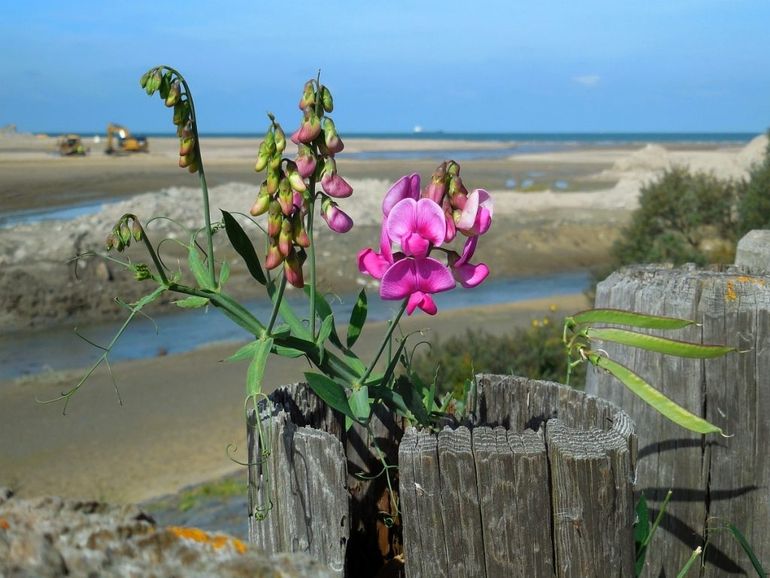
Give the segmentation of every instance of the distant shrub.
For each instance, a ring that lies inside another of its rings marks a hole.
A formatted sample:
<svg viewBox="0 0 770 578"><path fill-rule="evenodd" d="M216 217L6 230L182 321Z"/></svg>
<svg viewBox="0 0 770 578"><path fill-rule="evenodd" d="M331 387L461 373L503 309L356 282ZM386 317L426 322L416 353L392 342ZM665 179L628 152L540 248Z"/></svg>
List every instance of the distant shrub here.
<svg viewBox="0 0 770 578"><path fill-rule="evenodd" d="M438 388L444 391L462 392L463 383L477 373L511 374L536 379L563 382L566 376L567 364L566 350L562 342L562 322L549 315L532 321L529 328L520 328L500 337L480 330L467 330L464 335L452 337L443 341L436 339L429 350L420 350L412 362L412 369L426 382L431 383L436 374ZM582 364L572 376L572 386L583 387L586 368Z"/></svg>
<svg viewBox="0 0 770 578"><path fill-rule="evenodd" d="M742 196L738 207L739 233L738 238L753 229L770 229L770 142L769 140L763 161L753 166L750 175L746 188ZM770 137L770 130L767 135Z"/></svg>
<svg viewBox="0 0 770 578"><path fill-rule="evenodd" d="M660 178L641 187L640 206L632 215L631 222L623 231L620 238L613 247L612 254L615 266L640 263L670 262L676 265L691 262L701 265L712 263L729 263L733 261L739 230L736 214L736 208L746 185L740 181L724 180L707 173L691 173L687 168L677 167L665 171Z"/></svg>

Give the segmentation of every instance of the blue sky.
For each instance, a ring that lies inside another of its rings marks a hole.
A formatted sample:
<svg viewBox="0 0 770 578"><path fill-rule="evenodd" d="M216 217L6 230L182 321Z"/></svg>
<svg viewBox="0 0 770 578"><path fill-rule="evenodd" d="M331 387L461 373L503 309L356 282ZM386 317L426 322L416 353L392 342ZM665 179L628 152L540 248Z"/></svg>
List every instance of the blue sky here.
<svg viewBox="0 0 770 578"><path fill-rule="evenodd" d="M164 63L180 69L191 83L202 132L263 132L266 111L273 111L287 128L299 121L296 105L303 82L321 68L323 81L334 91L336 109L333 116L340 132L409 132L416 125L449 132L652 132L765 131L770 123L770 3L765 0L701 0L475 1L373 2L334 0L317 2L207 1L168 2L40 1L4 2L0 8L0 78L0 125L13 122L23 131L101 131L111 121L127 125L136 132L170 132L169 111L141 91L137 79L152 65Z"/></svg>

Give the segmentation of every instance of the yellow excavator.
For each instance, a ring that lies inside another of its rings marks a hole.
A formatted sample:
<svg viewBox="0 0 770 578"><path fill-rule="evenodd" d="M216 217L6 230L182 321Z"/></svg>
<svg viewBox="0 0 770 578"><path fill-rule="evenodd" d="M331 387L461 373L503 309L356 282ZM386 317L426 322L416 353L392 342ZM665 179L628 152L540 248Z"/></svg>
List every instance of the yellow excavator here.
<svg viewBox="0 0 770 578"><path fill-rule="evenodd" d="M114 154L140 152L149 152L149 144L145 136L132 135L128 129L118 124L110 123L107 127L107 143L106 154Z"/></svg>
<svg viewBox="0 0 770 578"><path fill-rule="evenodd" d="M83 144L80 136L76 134L66 134L59 139L58 144L59 153L63 156L84 156L88 153L88 149Z"/></svg>

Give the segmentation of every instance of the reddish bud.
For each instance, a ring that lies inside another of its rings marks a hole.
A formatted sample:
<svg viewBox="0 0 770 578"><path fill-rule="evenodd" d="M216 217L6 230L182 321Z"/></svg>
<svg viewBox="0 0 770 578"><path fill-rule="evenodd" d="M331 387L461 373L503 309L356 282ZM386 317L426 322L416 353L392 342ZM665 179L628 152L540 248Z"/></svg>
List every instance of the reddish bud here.
<svg viewBox="0 0 770 578"><path fill-rule="evenodd" d="M339 209L336 203L327 198L323 201L321 215L327 223L330 229L338 233L346 233L353 227L353 220L343 211Z"/></svg>
<svg viewBox="0 0 770 578"><path fill-rule="evenodd" d="M302 143L309 144L319 136L321 132L321 125L320 120L312 109L305 110L304 118L300 127L292 136L292 141L296 144Z"/></svg>
<svg viewBox="0 0 770 578"><path fill-rule="evenodd" d="M180 156L184 156L192 152L196 140L192 137L188 137L186 138L180 138L180 147L179 152Z"/></svg>
<svg viewBox="0 0 770 578"><path fill-rule="evenodd" d="M298 172L303 178L307 178L311 176L315 170L317 161L310 148L304 144L298 144L298 155L296 159L296 164Z"/></svg>
<svg viewBox="0 0 770 578"><path fill-rule="evenodd" d="M284 261L284 273L288 282L296 288L302 288L304 284L302 269L302 265L295 251L292 251L286 258Z"/></svg>
<svg viewBox="0 0 770 578"><path fill-rule="evenodd" d="M321 184L323 189L329 196L337 198L345 198L350 196L353 191L352 187L340 176L335 172L333 173L324 173L321 179Z"/></svg>
<svg viewBox="0 0 770 578"><path fill-rule="evenodd" d="M310 240L308 236L303 223L303 219L297 214L293 220L293 239L295 244L302 247L307 248L310 246Z"/></svg>
<svg viewBox="0 0 770 578"><path fill-rule="evenodd" d="M303 90L303 94L299 102L299 106L300 110L304 110L315 105L316 99L313 80L310 80L305 83Z"/></svg>
<svg viewBox="0 0 770 578"><path fill-rule="evenodd" d="M344 145L336 130L334 123L329 117L323 119L324 143L327 149L327 153L332 155L340 152L344 149Z"/></svg>
<svg viewBox="0 0 770 578"><path fill-rule="evenodd" d="M284 218L282 221L281 228L278 239L278 248L282 255L286 257L293 249L293 245L292 241L293 235L293 227L290 219Z"/></svg>
<svg viewBox="0 0 770 578"><path fill-rule="evenodd" d="M283 215L288 216L292 215L295 211L294 200L294 195L288 180L284 178L280 182L278 190L277 199L280 205Z"/></svg>
<svg viewBox="0 0 770 578"><path fill-rule="evenodd" d="M284 256L280 252L276 243L275 240L271 240L270 242L265 260L265 265L266 269L270 270L274 269L280 265L284 261Z"/></svg>
<svg viewBox="0 0 770 578"><path fill-rule="evenodd" d="M273 200L269 202L268 211L267 235L272 238L277 238L281 230L282 218L281 206L277 201Z"/></svg>
<svg viewBox="0 0 770 578"><path fill-rule="evenodd" d="M179 163L179 168L187 168L191 166L195 162L196 158L195 151L193 150L186 155L180 156Z"/></svg>

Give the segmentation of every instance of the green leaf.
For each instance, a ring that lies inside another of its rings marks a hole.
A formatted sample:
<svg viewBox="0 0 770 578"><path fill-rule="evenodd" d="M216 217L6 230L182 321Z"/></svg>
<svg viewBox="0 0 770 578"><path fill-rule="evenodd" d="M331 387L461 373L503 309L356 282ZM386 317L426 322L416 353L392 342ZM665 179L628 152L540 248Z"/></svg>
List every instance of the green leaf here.
<svg viewBox="0 0 770 578"><path fill-rule="evenodd" d="M565 321L572 321L576 324L597 323L603 323L625 325L641 328L658 329L680 329L694 324L694 321L670 317L658 316L637 313L623 310L606 308L608 309L593 309L580 312L569 317Z"/></svg>
<svg viewBox="0 0 770 578"><path fill-rule="evenodd" d="M223 261L221 265L218 285L221 289L223 287L229 278L230 274L230 267L228 261Z"/></svg>
<svg viewBox="0 0 770 578"><path fill-rule="evenodd" d="M188 262L191 272L192 272L199 287L206 289L212 289L207 270L204 266L195 243L191 243L189 247L188 256Z"/></svg>
<svg viewBox="0 0 770 578"><path fill-rule="evenodd" d="M396 368L406 343L406 338L402 338L397 349L395 353L392 357L384 373L382 380L383 385L387 387L389 383L391 378L394 374Z"/></svg>
<svg viewBox="0 0 770 578"><path fill-rule="evenodd" d="M430 422L430 416L417 389L409 379L402 375L396 381L394 388L403 398L406 405L418 422L422 425L428 425Z"/></svg>
<svg viewBox="0 0 770 578"><path fill-rule="evenodd" d="M246 386L247 392L247 396L255 396L262 392L262 384L266 363L273 344L272 338L267 337L256 341L257 345L247 372L247 382Z"/></svg>
<svg viewBox="0 0 770 578"><path fill-rule="evenodd" d="M666 495L654 522L646 539L645 546L649 545L654 535L662 520L667 508L673 494L673 491L669 489Z"/></svg>
<svg viewBox="0 0 770 578"><path fill-rule="evenodd" d="M348 400L351 410L359 422L365 422L369 419L371 408L369 402L369 394L368 387L365 385L353 390Z"/></svg>
<svg viewBox="0 0 770 578"><path fill-rule="evenodd" d="M606 370L610 373L655 410L678 425L693 432L704 434L709 433L717 433L724 435L721 429L681 407L649 384L628 368L604 356L599 355L593 352L588 352L588 360L596 366Z"/></svg>
<svg viewBox="0 0 770 578"><path fill-rule="evenodd" d="M643 569L647 551L647 539L650 533L649 512L644 494L641 494L636 506L636 521L634 527L634 538L636 554L635 567L635 576L639 577Z"/></svg>
<svg viewBox="0 0 770 578"><path fill-rule="evenodd" d="M352 311L347 331L347 347L351 349L359 337L367 317L367 300L366 291L364 287L359 294L356 302Z"/></svg>
<svg viewBox="0 0 770 578"><path fill-rule="evenodd" d="M304 374L310 388L329 406L356 421L356 417L351 408L344 388L340 385L325 375L307 372Z"/></svg>
<svg viewBox="0 0 770 578"><path fill-rule="evenodd" d="M325 319L333 314L333 311L327 299L322 294L317 292L316 294L315 307L315 311L320 319ZM331 342L337 347L342 350L345 350L338 335L335 326L332 326L332 330L329 337ZM309 300L311 291L311 289L309 285L304 285L304 291Z"/></svg>
<svg viewBox="0 0 770 578"><path fill-rule="evenodd" d="M180 300L174 301L174 304L181 308L189 308L191 309L203 307L209 303L209 299L204 297L194 296L190 296Z"/></svg>
<svg viewBox="0 0 770 578"><path fill-rule="evenodd" d="M757 574L761 578L766 578L767 574L744 535L732 524L728 522L727 527L749 558Z"/></svg>
<svg viewBox="0 0 770 578"><path fill-rule="evenodd" d="M252 277L262 285L266 285L267 281L253 245L248 236L234 217L227 211L221 210L223 217L227 235L233 247L243 259Z"/></svg>
<svg viewBox="0 0 770 578"><path fill-rule="evenodd" d="M401 412L403 416L408 417L412 415L412 414L401 394L387 387L380 385L371 385L367 387L371 396L376 399L381 399L391 408Z"/></svg>
<svg viewBox="0 0 770 578"><path fill-rule="evenodd" d="M310 339L310 331L299 318L289 304L285 299L281 299L279 306L279 313L283 321L290 326L293 334L301 338L306 339ZM267 290L272 302L275 303L278 298L278 294L273 280L267 284Z"/></svg>
<svg viewBox="0 0 770 578"><path fill-rule="evenodd" d="M685 565L677 575L677 578L684 578L694 563L701 554L702 553L702 549L699 545L693 552L690 558Z"/></svg>
<svg viewBox="0 0 770 578"><path fill-rule="evenodd" d="M153 302L162 294L167 290L166 286L160 286L149 294L145 295L132 305L133 309L137 311L141 310L145 306Z"/></svg>
<svg viewBox="0 0 770 578"><path fill-rule="evenodd" d="M233 354L225 359L224 361L228 362L237 361L253 357L254 352L260 345L260 340L256 340L248 343L240 348Z"/></svg>
<svg viewBox="0 0 770 578"><path fill-rule="evenodd" d="M327 339L329 339L334 327L334 319L333 315L329 315L323 319L322 323L320 327L316 342L319 348L322 349Z"/></svg>
<svg viewBox="0 0 770 578"><path fill-rule="evenodd" d="M623 329L611 328L590 328L585 331L588 338L614 342L642 349L680 357L705 359L718 357L736 350L730 347L717 345L705 345L692 343L643 334Z"/></svg>
<svg viewBox="0 0 770 578"><path fill-rule="evenodd" d="M297 358L306 355L306 353L298 349L290 347L278 345L273 345L273 352L278 355L283 357L290 358Z"/></svg>

